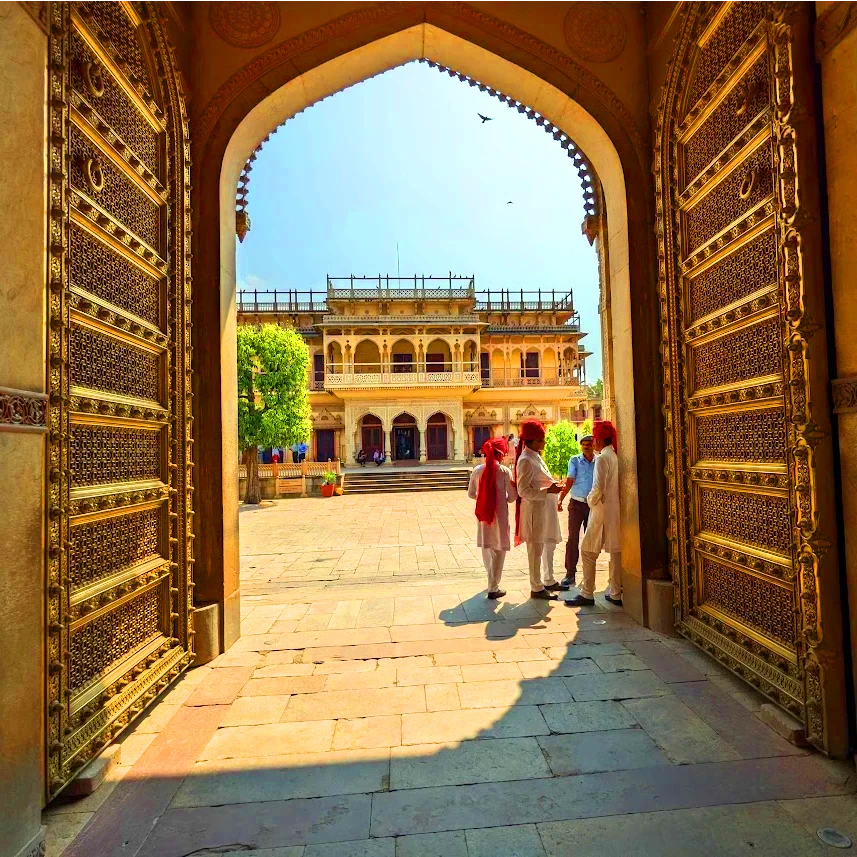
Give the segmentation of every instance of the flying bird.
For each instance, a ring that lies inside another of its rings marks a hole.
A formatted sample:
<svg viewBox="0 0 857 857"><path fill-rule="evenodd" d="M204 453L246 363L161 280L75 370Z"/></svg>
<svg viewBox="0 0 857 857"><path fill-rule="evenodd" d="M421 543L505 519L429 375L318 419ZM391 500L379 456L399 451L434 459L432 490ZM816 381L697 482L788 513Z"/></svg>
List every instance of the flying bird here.
<svg viewBox="0 0 857 857"><path fill-rule="evenodd" d="M493 117L488 117L480 113L476 113L482 121L483 124L488 121L493 121Z"/></svg>
<svg viewBox="0 0 857 857"><path fill-rule="evenodd" d="M514 204L513 201L507 201L506 205L510 204Z"/></svg>

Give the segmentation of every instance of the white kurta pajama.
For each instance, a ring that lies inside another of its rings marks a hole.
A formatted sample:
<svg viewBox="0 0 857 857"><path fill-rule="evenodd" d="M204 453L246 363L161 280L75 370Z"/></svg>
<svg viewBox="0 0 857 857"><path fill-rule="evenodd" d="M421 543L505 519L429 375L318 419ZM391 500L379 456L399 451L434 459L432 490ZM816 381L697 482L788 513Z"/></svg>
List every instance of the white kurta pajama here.
<svg viewBox="0 0 857 857"><path fill-rule="evenodd" d="M562 542L556 497L546 492L555 482L541 455L524 445L517 462L516 473L517 494L521 499L519 537L527 546L531 592L538 592L546 586L556 584L553 572L553 558L556 545Z"/></svg>
<svg viewBox="0 0 857 857"><path fill-rule="evenodd" d="M496 483L496 507L494 521L489 524L477 520L477 546L482 548L482 556L488 578L488 592L495 592L499 590L506 554L511 548L508 504L516 501L517 496L510 469L498 464ZM469 499L477 499L479 484L485 465L481 464L472 470L468 490Z"/></svg>
<svg viewBox="0 0 857 857"><path fill-rule="evenodd" d="M608 591L611 598L621 597L621 546L618 474L618 458L612 446L605 446L595 459L592 488L587 497L590 513L587 529L581 545L583 564L583 579L579 593L586 598L593 598L595 582L595 567L598 556L603 549L610 554L609 583Z"/></svg>

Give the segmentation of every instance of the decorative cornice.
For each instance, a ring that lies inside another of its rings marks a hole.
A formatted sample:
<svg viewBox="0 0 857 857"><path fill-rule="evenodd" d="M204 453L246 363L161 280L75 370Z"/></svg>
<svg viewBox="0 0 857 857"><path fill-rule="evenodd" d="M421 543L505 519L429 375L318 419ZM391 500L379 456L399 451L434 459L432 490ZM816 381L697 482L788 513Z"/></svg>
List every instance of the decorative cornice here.
<svg viewBox="0 0 857 857"><path fill-rule="evenodd" d="M815 31L815 51L816 61L819 61L847 36L857 25L857 2L836 2L816 20Z"/></svg>
<svg viewBox="0 0 857 857"><path fill-rule="evenodd" d="M854 375L839 379L832 380L832 396L834 412L838 414L845 413L852 413L857 412L857 375Z"/></svg>
<svg viewBox="0 0 857 857"><path fill-rule="evenodd" d="M0 430L29 430L41 431L46 429L46 423L47 395L40 393L0 387Z"/></svg>
<svg viewBox="0 0 857 857"><path fill-rule="evenodd" d="M241 68L220 87L200 114L196 132L197 139L207 139L215 125L232 101L251 84L274 68L323 43L379 21L391 18L405 10L413 11L414 3L385 2L355 10L282 42ZM443 16L456 18L531 54L566 75L593 94L617 120L632 142L642 165L646 164L648 147L630 112L606 84L567 55L532 35L463 2L430 2L423 4L425 12L436 11Z"/></svg>

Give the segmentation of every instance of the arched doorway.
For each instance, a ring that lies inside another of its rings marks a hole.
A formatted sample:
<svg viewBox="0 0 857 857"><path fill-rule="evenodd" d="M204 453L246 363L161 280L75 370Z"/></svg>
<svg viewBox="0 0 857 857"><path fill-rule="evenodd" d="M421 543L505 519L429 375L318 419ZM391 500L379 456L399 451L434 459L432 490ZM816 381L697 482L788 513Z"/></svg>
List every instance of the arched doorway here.
<svg viewBox="0 0 857 857"><path fill-rule="evenodd" d="M381 419L373 414L367 414L361 418L359 431L360 441L360 447L368 458L371 459L376 451L385 452L384 433Z"/></svg>
<svg viewBox="0 0 857 857"><path fill-rule="evenodd" d="M392 432L392 447L391 454L395 463L418 463L420 454L420 436L415 417L408 413L403 413L394 418Z"/></svg>
<svg viewBox="0 0 857 857"><path fill-rule="evenodd" d="M204 463L196 472L216 472L215 482L200 483L197 549L206 556L196 592L237 611L238 577L237 539L223 537L224 528L235 534L238 509L220 483L234 481L237 457L230 440L235 398L234 355L229 349L235 326L235 188L248 156L269 132L316 101L387 69L427 56L473 81L502 81L505 98L549 129L562 146L572 141L589 155L604 203L602 214L589 226L602 259L602 288L610 295L611 332L605 354L606 376L615 379L607 400L616 404L612 415L621 433L623 552L627 613L645 623L649 594L644 576L663 576L665 567L666 498L663 483L662 435L648 430L637 433L637 408L658 419L662 387L651 383L650 366L659 364L655 302L642 290L632 298L630 283L633 276L646 283L651 269L650 234L643 191L649 184L649 153L629 114L613 111L593 89L604 86L581 67L564 60L546 80L544 61L527 47L507 51L503 41L480 34L481 23L470 26L445 15L439 5L412 4L423 18L410 28L384 18L369 31L354 30L354 37L325 36L323 52L310 51L302 56L303 71L298 78L279 47L228 86L213 99L200 126L204 144L197 162L199 195L197 242L201 278L220 286L201 295L195 326L197 356L208 366L220 365L219 384L199 390L194 446ZM266 74L266 90L248 90L245 83L261 74ZM647 528L641 541L639 505L647 508ZM216 260L201 250L218 244L222 255ZM626 197L626 181L637 190L634 199Z"/></svg>
<svg viewBox="0 0 857 857"><path fill-rule="evenodd" d="M452 372L452 355L449 343L441 339L434 339L426 348L425 356L426 372L430 374L433 373L448 373Z"/></svg>
<svg viewBox="0 0 857 857"><path fill-rule="evenodd" d="M416 362L416 353L413 342L407 339L400 339L393 344L390 353L391 371L396 374L409 373L417 371Z"/></svg>
<svg viewBox="0 0 857 857"><path fill-rule="evenodd" d="M353 362L353 371L357 374L369 374L381 372L381 359L380 350L376 342L369 340L361 340L354 349Z"/></svg>
<svg viewBox="0 0 857 857"><path fill-rule="evenodd" d="M426 434L427 440L427 460L444 460L449 458L449 422L445 414L438 412L428 418Z"/></svg>

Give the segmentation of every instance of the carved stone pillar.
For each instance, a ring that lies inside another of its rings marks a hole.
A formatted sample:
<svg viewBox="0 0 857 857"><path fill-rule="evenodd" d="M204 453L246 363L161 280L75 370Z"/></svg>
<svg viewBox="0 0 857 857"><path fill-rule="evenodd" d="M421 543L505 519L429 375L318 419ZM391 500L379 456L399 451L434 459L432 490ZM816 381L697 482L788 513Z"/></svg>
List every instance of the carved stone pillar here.
<svg viewBox="0 0 857 857"><path fill-rule="evenodd" d="M427 461L427 430L424 428L419 428L419 460L421 464Z"/></svg>

